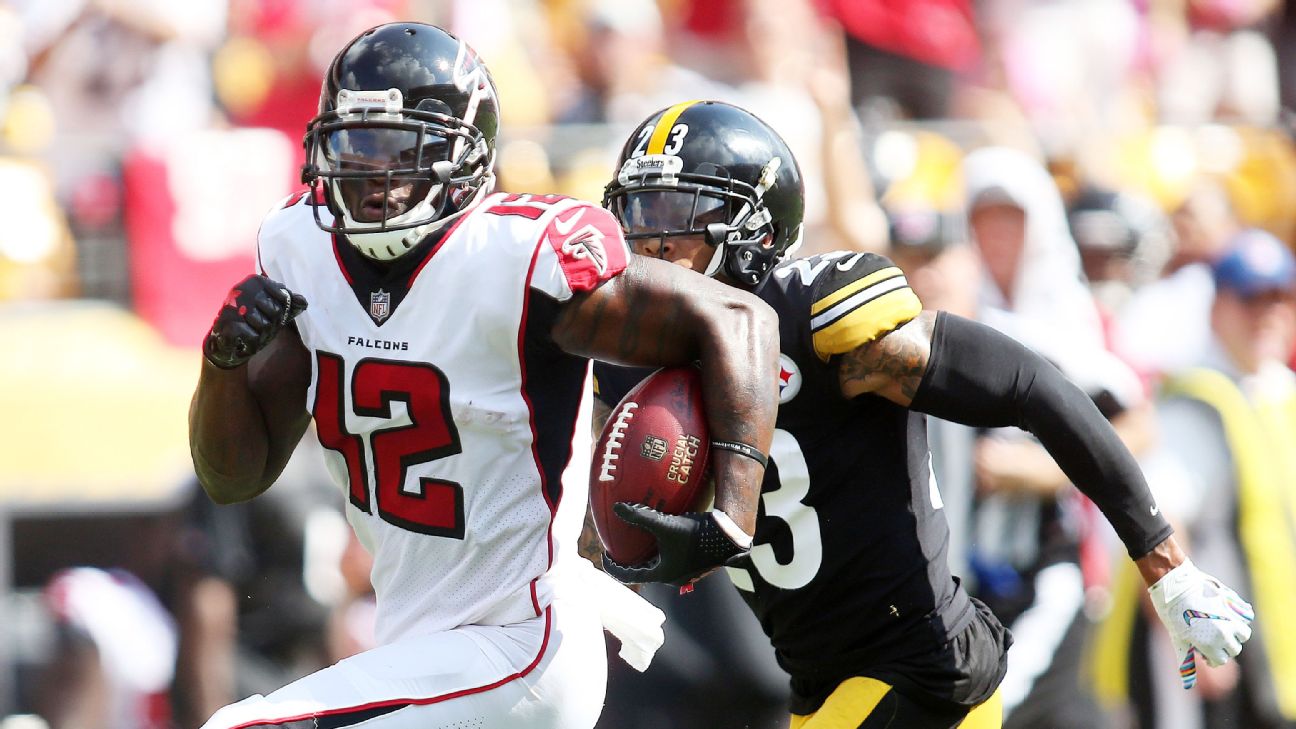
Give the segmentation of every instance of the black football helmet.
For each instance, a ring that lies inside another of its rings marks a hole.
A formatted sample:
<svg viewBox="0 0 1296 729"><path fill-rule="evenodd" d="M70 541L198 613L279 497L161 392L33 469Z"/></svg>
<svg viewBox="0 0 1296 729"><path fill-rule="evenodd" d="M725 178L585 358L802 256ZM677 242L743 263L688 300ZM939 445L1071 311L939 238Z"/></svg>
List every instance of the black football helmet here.
<svg viewBox="0 0 1296 729"><path fill-rule="evenodd" d="M420 23L403 22L380 25L363 32L344 47L333 60L323 81L318 115L307 126L303 181L325 200L334 220L325 221L316 206L316 222L323 230L342 235L368 257L387 261L405 254L428 233L466 211L491 190L499 109L495 86L487 68L466 43L438 27Z"/></svg>
<svg viewBox="0 0 1296 729"><path fill-rule="evenodd" d="M705 272L709 277L721 272L739 285L753 289L761 284L773 266L799 243L804 212L803 182L796 160L782 138L765 122L739 107L716 101L689 101L658 111L639 124L621 150L616 178L605 188L604 205L619 219L628 240L700 235L716 250Z"/></svg>

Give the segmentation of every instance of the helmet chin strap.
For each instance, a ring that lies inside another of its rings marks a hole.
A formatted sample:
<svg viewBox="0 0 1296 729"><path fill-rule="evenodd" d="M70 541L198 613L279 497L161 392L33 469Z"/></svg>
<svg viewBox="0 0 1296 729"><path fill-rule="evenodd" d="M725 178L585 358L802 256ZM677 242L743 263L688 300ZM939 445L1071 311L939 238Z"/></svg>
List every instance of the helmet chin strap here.
<svg viewBox="0 0 1296 729"><path fill-rule="evenodd" d="M413 248L419 238L415 236L418 228L387 231L380 231L360 233L350 233L345 236L348 241L367 258L378 261L387 261L394 260L404 253ZM395 255L391 251L398 251Z"/></svg>

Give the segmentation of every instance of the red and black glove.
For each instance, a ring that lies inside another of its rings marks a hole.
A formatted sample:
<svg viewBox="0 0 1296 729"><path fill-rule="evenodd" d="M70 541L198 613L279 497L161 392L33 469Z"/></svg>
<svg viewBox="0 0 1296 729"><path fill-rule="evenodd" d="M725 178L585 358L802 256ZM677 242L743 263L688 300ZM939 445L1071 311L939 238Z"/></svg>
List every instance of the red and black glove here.
<svg viewBox="0 0 1296 729"><path fill-rule="evenodd" d="M231 289L203 343L203 352L206 359L220 369L231 369L241 366L271 341L279 331L308 307L304 297L289 290L286 286L267 277L253 274L247 277Z"/></svg>

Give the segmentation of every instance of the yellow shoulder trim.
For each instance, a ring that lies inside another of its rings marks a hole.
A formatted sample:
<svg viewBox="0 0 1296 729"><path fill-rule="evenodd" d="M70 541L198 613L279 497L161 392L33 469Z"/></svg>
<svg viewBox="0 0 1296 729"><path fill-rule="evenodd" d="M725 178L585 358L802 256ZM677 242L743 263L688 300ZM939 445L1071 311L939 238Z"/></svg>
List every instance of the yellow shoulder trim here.
<svg viewBox="0 0 1296 729"><path fill-rule="evenodd" d="M832 355L848 352L911 320L921 312L921 303L911 288L904 287L892 290L858 307L839 319L812 334L814 350L824 362Z"/></svg>
<svg viewBox="0 0 1296 729"><path fill-rule="evenodd" d="M903 274L898 267L890 266L874 272L838 290L833 292L814 302L811 308L811 315L816 315L840 301L857 292L882 280Z"/></svg>

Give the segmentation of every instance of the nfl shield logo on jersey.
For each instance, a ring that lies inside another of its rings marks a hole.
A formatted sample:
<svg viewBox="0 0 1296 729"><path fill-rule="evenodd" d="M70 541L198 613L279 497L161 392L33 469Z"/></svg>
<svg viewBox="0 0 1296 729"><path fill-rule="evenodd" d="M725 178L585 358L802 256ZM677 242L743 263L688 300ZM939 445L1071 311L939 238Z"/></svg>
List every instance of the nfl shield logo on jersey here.
<svg viewBox="0 0 1296 729"><path fill-rule="evenodd" d="M390 305L391 297L389 293L380 289L375 292L371 292L370 299L370 312L371 316L377 323L381 324L390 314Z"/></svg>

